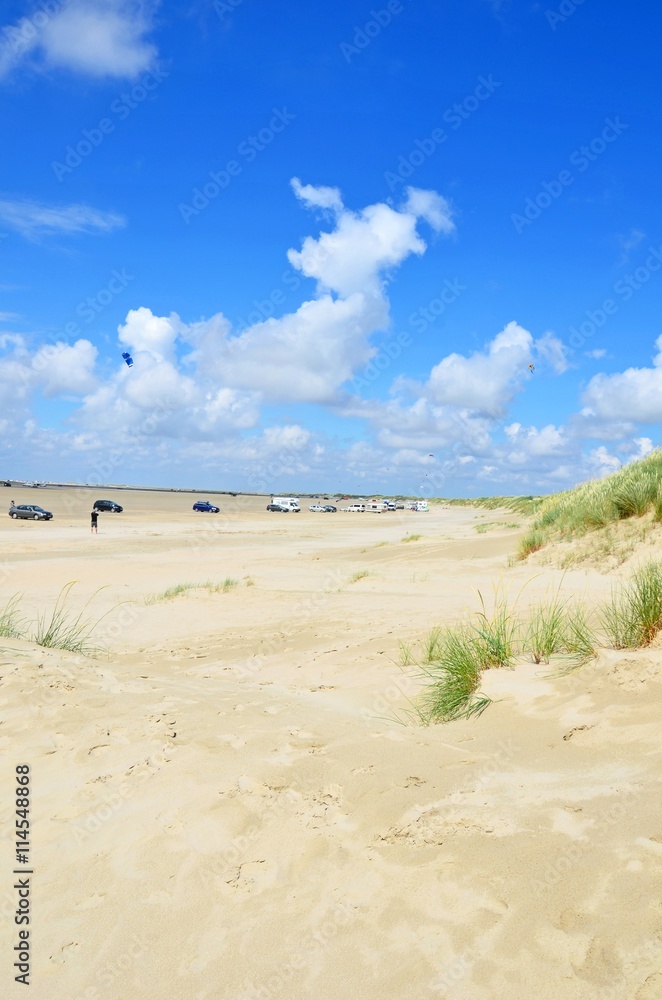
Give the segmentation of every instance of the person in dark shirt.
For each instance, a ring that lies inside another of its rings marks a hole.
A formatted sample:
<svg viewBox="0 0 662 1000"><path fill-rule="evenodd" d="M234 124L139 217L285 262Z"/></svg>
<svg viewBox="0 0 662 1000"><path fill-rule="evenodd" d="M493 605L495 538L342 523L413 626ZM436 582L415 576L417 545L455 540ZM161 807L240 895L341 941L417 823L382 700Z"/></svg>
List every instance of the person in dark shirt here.
<svg viewBox="0 0 662 1000"><path fill-rule="evenodd" d="M98 533L97 527L98 517L98 511L94 508L91 513L91 533Z"/></svg>

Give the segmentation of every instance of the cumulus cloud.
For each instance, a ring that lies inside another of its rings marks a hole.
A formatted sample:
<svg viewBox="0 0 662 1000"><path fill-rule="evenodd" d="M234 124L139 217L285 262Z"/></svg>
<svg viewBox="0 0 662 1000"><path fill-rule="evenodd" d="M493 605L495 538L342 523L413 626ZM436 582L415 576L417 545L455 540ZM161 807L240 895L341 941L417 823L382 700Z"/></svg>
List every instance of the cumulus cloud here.
<svg viewBox="0 0 662 1000"><path fill-rule="evenodd" d="M299 179L295 177L290 182L296 196L309 208L319 208L338 213L344 209L340 189L333 187L323 186L303 185Z"/></svg>
<svg viewBox="0 0 662 1000"><path fill-rule="evenodd" d="M534 340L530 332L511 321L482 351L477 351L468 357L457 353L449 354L433 367L427 381L422 386L405 379L396 380L395 391L406 390L417 393L434 404L464 408L494 417L502 416L506 406L530 376L528 369L534 346Z"/></svg>
<svg viewBox="0 0 662 1000"><path fill-rule="evenodd" d="M3 27L0 39L0 78L5 77L25 63L35 70L63 69L91 77L133 78L153 65L157 54L156 47L145 38L152 29L153 13L158 5L158 0L52 0L51 5L35 5L19 22Z"/></svg>
<svg viewBox="0 0 662 1000"><path fill-rule="evenodd" d="M45 396L50 397L66 395L82 396L93 389L96 384L94 371L98 350L89 340L81 339L70 345L61 342L40 348L33 357L32 368L35 374L35 381Z"/></svg>
<svg viewBox="0 0 662 1000"><path fill-rule="evenodd" d="M591 379L582 397L585 405L597 419L611 422L616 421L631 421L647 424L662 422L662 335L657 338L655 344L658 353L653 357L653 368L629 368L622 372L609 375L602 373L595 376Z"/></svg>
<svg viewBox="0 0 662 1000"><path fill-rule="evenodd" d="M549 365L557 375L563 374L569 367L566 350L565 346L561 340L548 332L536 341L535 347L538 358Z"/></svg>
<svg viewBox="0 0 662 1000"><path fill-rule="evenodd" d="M423 223L445 237L454 231L449 204L436 193L409 188L400 207L379 203L355 212L347 209L337 188L308 186L295 179L292 188L302 205L327 212L327 231L307 238L287 255L295 269L317 283L308 300L286 314L237 330L221 312L188 323L175 313L158 315L145 305L130 309L117 331L119 346L133 354L135 365L129 370L115 352L113 370L98 371L96 348L87 340L30 350L21 335L7 332L0 337L0 427L8 440L33 454L74 455L91 464L102 445L111 467L171 469L178 464L237 475L255 489L292 488L306 481L327 482L332 470L345 489L348 475L355 483L387 482L394 475L411 495L451 495L465 484L498 486L500 492L536 492L567 487L584 478L601 476L651 449L652 439L639 436L632 417L619 416L613 398L639 393L639 382L662 377L662 336L653 368L591 380L583 408L564 425L527 426L507 415L518 393L535 391L539 365L557 375L568 369L563 346L551 332L537 338L513 320L478 351L442 353L420 381L394 377L388 397L372 399L350 394L347 387L376 353L373 336L390 327L388 287L395 269L412 254L421 255L427 247L418 229ZM348 447L298 423L296 411L263 427L265 406L312 404L329 408L335 417L362 421L366 426L365 438ZM27 408L33 394L81 400L64 429L40 429ZM58 231L53 217L26 213L33 232ZM90 217L59 210L70 227L91 225ZM624 388L617 380L629 376L638 384ZM532 360L537 364L535 377L527 369ZM109 472L98 472L101 481L109 481Z"/></svg>
<svg viewBox="0 0 662 1000"><path fill-rule="evenodd" d="M427 245L416 230L419 219L434 218L439 228L448 233L452 231L451 219L442 213L441 202L446 202L433 192L419 192L413 200L411 192L404 207L398 210L384 203L373 204L356 213L344 208L338 212L335 229L331 232L321 234L319 238L306 237L300 250L288 250L288 259L293 266L306 276L316 279L321 291L332 291L345 298L356 293L370 295L381 295L386 272L400 264L411 254L422 255ZM317 190L307 186L308 200L315 199Z"/></svg>
<svg viewBox="0 0 662 1000"><path fill-rule="evenodd" d="M452 217L452 211L449 201L434 191L407 187L406 192L407 198L404 209L409 213L426 221L435 231L449 235L455 231L455 224Z"/></svg>
<svg viewBox="0 0 662 1000"><path fill-rule="evenodd" d="M118 327L118 337L120 344L131 348L136 355L140 352L147 352L156 361L163 361L167 358L172 357L176 339L184 327L176 313L168 317L156 317L149 308L141 307L130 311L127 315L126 322Z"/></svg>
<svg viewBox="0 0 662 1000"><path fill-rule="evenodd" d="M69 235L99 233L109 233L124 226L126 222L125 218L117 213L100 211L84 204L75 204L60 206L49 206L29 200L0 200L0 221L27 239L35 242L43 237L54 235Z"/></svg>

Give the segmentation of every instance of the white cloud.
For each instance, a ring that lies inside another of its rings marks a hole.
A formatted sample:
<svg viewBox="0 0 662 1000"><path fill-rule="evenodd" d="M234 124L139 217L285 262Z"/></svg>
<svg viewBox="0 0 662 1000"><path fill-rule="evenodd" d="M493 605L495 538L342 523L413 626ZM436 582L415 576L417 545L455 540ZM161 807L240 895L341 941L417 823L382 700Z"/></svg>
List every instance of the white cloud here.
<svg viewBox="0 0 662 1000"><path fill-rule="evenodd" d="M400 264L412 253L421 255L427 246L416 230L418 220L442 211L434 200L440 197L432 192L421 192L417 209L410 207L409 200L401 210L397 210L384 203L377 203L355 213L345 209L338 213L335 229L329 233L322 233L318 239L307 237L303 242L301 250L288 250L288 258L291 264L306 276L317 279L321 291L333 291L346 298L358 292L368 295L381 296L385 271ZM308 186L305 190L316 191ZM309 199L316 196L311 192Z"/></svg>
<svg viewBox="0 0 662 1000"><path fill-rule="evenodd" d="M65 395L82 396L93 389L96 384L94 369L98 352L96 347L87 339L80 339L72 345L59 342L54 345L45 346L38 350L32 359L32 368L35 374L35 381L40 387L44 395L49 397Z"/></svg>
<svg viewBox="0 0 662 1000"><path fill-rule="evenodd" d="M406 187L407 200L405 206L405 211L417 217L424 219L435 231L449 235L455 231L455 225L452 218L452 209L449 202L435 191Z"/></svg>
<svg viewBox="0 0 662 1000"><path fill-rule="evenodd" d="M504 428L504 432L512 445L512 450L506 455L509 462L516 465L523 465L535 458L555 456L568 450L568 442L563 429L550 424L540 429L532 426L524 429L518 422Z"/></svg>
<svg viewBox="0 0 662 1000"><path fill-rule="evenodd" d="M295 177L290 182L296 196L309 208L320 208L338 213L343 210L343 202L339 188L324 186L303 185L299 179Z"/></svg>
<svg viewBox="0 0 662 1000"><path fill-rule="evenodd" d="M125 324L118 326L118 338L121 344L130 348L136 355L140 352L148 352L157 362L172 357L175 343L178 335L182 330L183 325L175 313L168 317L160 317L154 316L149 308L141 307L128 312Z"/></svg>
<svg viewBox="0 0 662 1000"><path fill-rule="evenodd" d="M469 357L456 353L448 355L431 370L428 382L420 388L421 394L437 405L449 405L466 408L494 417L502 415L507 404L530 376L528 365L531 358L534 342L532 334L514 322L510 322L487 346L486 350L475 352Z"/></svg>
<svg viewBox="0 0 662 1000"><path fill-rule="evenodd" d="M586 356L592 359L598 360L606 356L607 352L606 349L595 349L590 351L584 352L585 356Z"/></svg>
<svg viewBox="0 0 662 1000"><path fill-rule="evenodd" d="M566 354L566 348L562 341L552 334L548 332L536 341L535 347L537 355L545 362L550 365L556 374L562 374L569 369L569 365Z"/></svg>
<svg viewBox="0 0 662 1000"><path fill-rule="evenodd" d="M608 375L601 373L591 379L582 397L585 404L596 417L605 421L633 421L646 424L662 422L662 335L657 338L655 343L658 353L653 357L653 368L628 368L624 372Z"/></svg>
<svg viewBox="0 0 662 1000"><path fill-rule="evenodd" d="M69 235L95 232L108 233L124 226L126 222L123 216L110 212L104 212L83 204L74 204L63 206L50 206L27 200L1 200L0 205L0 220L7 226L13 229L29 240L38 241L41 237L59 234Z"/></svg>
<svg viewBox="0 0 662 1000"><path fill-rule="evenodd" d="M153 65L157 54L156 47L145 38L152 27L153 12L157 5L157 0L52 0L49 5L37 5L17 23L4 26L0 40L0 78L9 74L25 62L36 70L64 69L91 77L133 78Z"/></svg>

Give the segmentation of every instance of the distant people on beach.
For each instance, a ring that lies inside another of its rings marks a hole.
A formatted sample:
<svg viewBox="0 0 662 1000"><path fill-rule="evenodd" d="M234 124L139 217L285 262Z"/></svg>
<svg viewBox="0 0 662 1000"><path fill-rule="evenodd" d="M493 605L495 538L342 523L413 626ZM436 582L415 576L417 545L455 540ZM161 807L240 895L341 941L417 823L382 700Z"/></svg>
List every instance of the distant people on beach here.
<svg viewBox="0 0 662 1000"><path fill-rule="evenodd" d="M99 515L97 510L93 509L91 513L91 533L98 533L97 525L98 521L98 517Z"/></svg>

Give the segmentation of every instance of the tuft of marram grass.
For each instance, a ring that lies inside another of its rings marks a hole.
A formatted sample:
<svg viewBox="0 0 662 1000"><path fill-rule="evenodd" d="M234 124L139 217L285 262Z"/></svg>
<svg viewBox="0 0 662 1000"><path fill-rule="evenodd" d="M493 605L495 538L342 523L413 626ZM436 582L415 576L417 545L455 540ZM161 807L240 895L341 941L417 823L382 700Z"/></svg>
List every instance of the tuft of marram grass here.
<svg viewBox="0 0 662 1000"><path fill-rule="evenodd" d="M7 602L2 610L0 610L0 637L17 638L22 638L24 634L24 619L19 617L18 608L18 604L20 600L20 594L15 594Z"/></svg>
<svg viewBox="0 0 662 1000"><path fill-rule="evenodd" d="M474 630L465 623L440 630L437 639L434 661L422 672L428 681L428 686L423 695L420 708L421 720L427 723L447 722L480 714L490 703L490 699L478 693L482 664L479 640Z"/></svg>
<svg viewBox="0 0 662 1000"><path fill-rule="evenodd" d="M662 628L662 567L659 563L648 562L635 571L631 579L612 592L610 600L601 606L599 613L602 626L614 648L621 649L633 649L648 645Z"/></svg>
<svg viewBox="0 0 662 1000"><path fill-rule="evenodd" d="M84 613L90 602L103 587L96 591L88 600L78 615L67 607L67 602L75 582L74 580L63 587L50 614L46 613L39 615L34 626L33 632L26 637L42 647L61 649L85 655L92 655L99 651L99 645L92 640L94 631L109 612L95 619L85 618Z"/></svg>
<svg viewBox="0 0 662 1000"><path fill-rule="evenodd" d="M414 533L415 534L409 534L403 537L401 540L404 543L414 542L419 540L423 535Z"/></svg>
<svg viewBox="0 0 662 1000"><path fill-rule="evenodd" d="M548 602L538 604L531 609L525 641L525 647L530 653L534 663L548 662L552 655L566 651L566 641L568 618L568 612L566 604L557 597Z"/></svg>
<svg viewBox="0 0 662 1000"><path fill-rule="evenodd" d="M233 578L227 578L221 582L209 580L201 582L184 582L173 585L158 593L154 593L146 596L145 603L149 605L168 601L180 596L192 590L206 590L210 593L225 593L238 585L239 581ZM252 585L252 583L247 583L247 585Z"/></svg>
<svg viewBox="0 0 662 1000"><path fill-rule="evenodd" d="M479 652L483 668L507 666L516 654L521 627L521 623L510 610L506 600L497 596L492 616L487 615L482 594L478 591L482 610L475 615L477 623L471 625L477 636L477 648Z"/></svg>
<svg viewBox="0 0 662 1000"><path fill-rule="evenodd" d="M370 572L366 570L361 570L356 572L350 577L349 582L354 583L370 575Z"/></svg>

